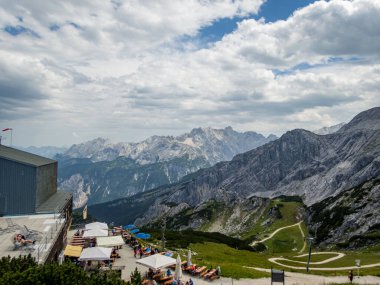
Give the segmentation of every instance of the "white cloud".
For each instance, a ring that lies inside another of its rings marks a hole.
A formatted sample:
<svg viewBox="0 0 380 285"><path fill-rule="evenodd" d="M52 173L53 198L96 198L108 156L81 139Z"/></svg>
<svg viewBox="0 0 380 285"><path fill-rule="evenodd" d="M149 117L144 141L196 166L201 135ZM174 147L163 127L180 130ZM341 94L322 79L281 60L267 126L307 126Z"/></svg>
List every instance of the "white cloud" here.
<svg viewBox="0 0 380 285"><path fill-rule="evenodd" d="M99 136L108 136L115 140L138 140L154 134L177 134L198 126L224 127L230 125L242 130L254 130L268 134L273 132L279 134L292 128L301 127L314 129L348 120L358 112L380 104L380 64L379 60L380 40L380 2L366 0L317 2L297 11L286 21L267 23L263 20L243 20L235 31L213 45L186 49L180 41L181 37L197 35L201 28L220 18L242 16L257 12L263 1L151 1L93 1L37 2L23 1L0 6L0 27L23 26L35 32L40 38L25 34L13 36L3 30L0 31L0 66L3 76L0 80L0 125L12 126L17 134L15 143L22 145L39 144L68 144ZM305 67L293 68L302 63L308 63ZM190 45L197 46L196 37Z"/></svg>
<svg viewBox="0 0 380 285"><path fill-rule="evenodd" d="M241 22L237 31L224 39L219 46L220 50L233 49L237 56L243 56L247 61L263 63L268 67L278 68L305 62L320 62L329 57L344 57L359 56L379 58L380 42L380 16L380 1L363 0L351 1L334 0L329 2L319 1L295 12L288 20L268 24L262 19L258 21L254 20L245 20Z"/></svg>

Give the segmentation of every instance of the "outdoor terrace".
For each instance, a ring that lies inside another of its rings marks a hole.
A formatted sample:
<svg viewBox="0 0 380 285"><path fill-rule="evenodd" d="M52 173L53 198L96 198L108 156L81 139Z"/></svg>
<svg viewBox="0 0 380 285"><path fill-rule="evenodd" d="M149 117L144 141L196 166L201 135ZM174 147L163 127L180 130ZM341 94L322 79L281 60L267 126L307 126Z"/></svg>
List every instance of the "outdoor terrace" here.
<svg viewBox="0 0 380 285"><path fill-rule="evenodd" d="M65 219L58 215L54 214L35 214L33 215L0 217L0 256L8 256L15 257L21 255L26 255L31 254L40 263L44 263L58 238L65 224ZM36 240L35 244L29 244L15 247L14 240L15 235L20 233L24 235L26 239Z"/></svg>

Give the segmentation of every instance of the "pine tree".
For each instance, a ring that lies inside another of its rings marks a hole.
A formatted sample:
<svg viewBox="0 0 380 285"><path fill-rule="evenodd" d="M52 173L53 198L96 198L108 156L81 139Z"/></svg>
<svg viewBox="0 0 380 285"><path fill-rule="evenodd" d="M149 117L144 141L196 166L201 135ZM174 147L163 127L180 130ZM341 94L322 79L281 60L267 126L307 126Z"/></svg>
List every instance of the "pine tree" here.
<svg viewBox="0 0 380 285"><path fill-rule="evenodd" d="M141 285L142 283L142 277L140 273L137 268L137 266L134 271L135 272L132 272L130 276L131 278L131 284L134 285Z"/></svg>

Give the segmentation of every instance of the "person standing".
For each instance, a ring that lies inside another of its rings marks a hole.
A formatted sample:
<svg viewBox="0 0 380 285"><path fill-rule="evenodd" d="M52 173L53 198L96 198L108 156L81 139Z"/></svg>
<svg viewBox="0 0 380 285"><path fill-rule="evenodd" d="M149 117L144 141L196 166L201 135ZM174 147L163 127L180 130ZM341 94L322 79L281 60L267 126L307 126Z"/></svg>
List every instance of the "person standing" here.
<svg viewBox="0 0 380 285"><path fill-rule="evenodd" d="M134 256L136 259L137 252L138 250L136 245L134 248Z"/></svg>
<svg viewBox="0 0 380 285"><path fill-rule="evenodd" d="M354 278L353 271L354 270L350 270L348 276L348 277L350 281L351 284L353 281L353 276Z"/></svg>

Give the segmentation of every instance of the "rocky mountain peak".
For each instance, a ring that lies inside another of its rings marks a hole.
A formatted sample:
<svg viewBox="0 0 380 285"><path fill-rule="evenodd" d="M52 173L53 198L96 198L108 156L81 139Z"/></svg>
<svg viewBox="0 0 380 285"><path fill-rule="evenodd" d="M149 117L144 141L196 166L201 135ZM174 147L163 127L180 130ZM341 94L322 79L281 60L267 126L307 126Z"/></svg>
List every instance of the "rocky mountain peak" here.
<svg viewBox="0 0 380 285"><path fill-rule="evenodd" d="M313 133L320 135L325 135L334 133L341 129L346 123L343 122L338 124L326 127L323 127L319 129L313 131Z"/></svg>
<svg viewBox="0 0 380 285"><path fill-rule="evenodd" d="M72 146L67 152L60 156L61 168L59 172L60 185L62 189L72 189L80 195L73 195L78 198L74 203L79 206L84 200L79 198L83 196L89 197L88 204L143 192L164 184L174 183L183 177L200 169L208 167L218 162L231 160L237 154L251 150L268 142L276 137L267 138L254 132L239 133L235 131L230 127L223 129L214 129L208 127L194 129L190 132L176 137L172 136L152 136L143 141L136 143L119 143L113 144L107 139L99 138L77 145Z"/></svg>
<svg viewBox="0 0 380 285"><path fill-rule="evenodd" d="M338 131L340 133L361 130L376 130L380 129L380 107L376 107L362 112L357 115L347 124Z"/></svg>

